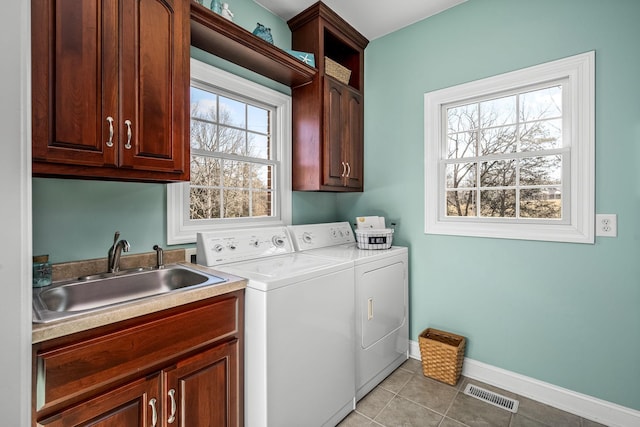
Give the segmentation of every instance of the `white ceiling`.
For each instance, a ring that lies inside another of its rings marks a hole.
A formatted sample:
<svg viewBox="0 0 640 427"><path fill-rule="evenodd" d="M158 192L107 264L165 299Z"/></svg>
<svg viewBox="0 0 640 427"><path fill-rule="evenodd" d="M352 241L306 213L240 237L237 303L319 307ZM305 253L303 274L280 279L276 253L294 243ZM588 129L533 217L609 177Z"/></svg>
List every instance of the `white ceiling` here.
<svg viewBox="0 0 640 427"><path fill-rule="evenodd" d="M375 39L462 3L467 0L334 0L323 0L323 2L370 40ZM318 0L253 0L286 21L316 2Z"/></svg>

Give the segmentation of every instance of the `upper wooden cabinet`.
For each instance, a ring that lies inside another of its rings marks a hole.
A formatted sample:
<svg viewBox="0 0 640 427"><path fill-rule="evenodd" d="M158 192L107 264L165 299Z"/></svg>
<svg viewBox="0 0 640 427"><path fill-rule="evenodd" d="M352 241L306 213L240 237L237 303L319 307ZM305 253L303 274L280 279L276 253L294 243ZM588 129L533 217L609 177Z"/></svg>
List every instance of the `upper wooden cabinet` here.
<svg viewBox="0 0 640 427"><path fill-rule="evenodd" d="M364 106L364 53L368 40L325 5L318 2L287 22L292 32L292 49L314 53L319 71L309 85L294 88L292 92L293 104L293 150L292 181L294 190L315 191L363 191L363 153L364 141L363 128ZM325 74L325 56L352 71L348 85Z"/></svg>
<svg viewBox="0 0 640 427"><path fill-rule="evenodd" d="M32 0L33 174L37 176L61 176L144 181L176 181L189 179L189 24L190 2L178 0Z"/></svg>

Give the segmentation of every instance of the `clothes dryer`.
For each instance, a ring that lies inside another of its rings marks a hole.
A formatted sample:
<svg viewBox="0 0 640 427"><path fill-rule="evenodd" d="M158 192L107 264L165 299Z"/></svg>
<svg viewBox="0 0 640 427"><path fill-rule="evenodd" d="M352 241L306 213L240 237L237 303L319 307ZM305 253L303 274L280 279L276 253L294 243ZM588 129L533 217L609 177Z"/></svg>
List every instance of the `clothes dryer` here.
<svg viewBox="0 0 640 427"><path fill-rule="evenodd" d="M333 427L355 408L355 347L353 262L344 258L338 263L335 258L316 256L295 252L286 227L268 227L258 229L199 233L197 239L197 264L214 267L218 270L248 279L245 295L244 349L245 363L245 426L250 427L279 427L322 426Z"/></svg>
<svg viewBox="0 0 640 427"><path fill-rule="evenodd" d="M289 228L296 250L308 254L333 257L338 260L354 261L354 269L356 325L356 400L361 399L408 358L408 248L393 246L389 249L377 250L363 250L358 248L349 222L289 226Z"/></svg>

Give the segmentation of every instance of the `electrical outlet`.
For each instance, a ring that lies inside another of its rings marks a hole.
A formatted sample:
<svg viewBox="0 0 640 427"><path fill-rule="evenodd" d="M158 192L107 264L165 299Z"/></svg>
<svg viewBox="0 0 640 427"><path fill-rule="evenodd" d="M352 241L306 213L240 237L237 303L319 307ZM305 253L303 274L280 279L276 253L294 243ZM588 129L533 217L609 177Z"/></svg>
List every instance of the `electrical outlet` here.
<svg viewBox="0 0 640 427"><path fill-rule="evenodd" d="M185 251L185 261L189 262L193 262L192 259L192 255L195 259L196 252L196 248L186 248Z"/></svg>
<svg viewBox="0 0 640 427"><path fill-rule="evenodd" d="M617 236L617 214L596 214L596 236L613 237Z"/></svg>

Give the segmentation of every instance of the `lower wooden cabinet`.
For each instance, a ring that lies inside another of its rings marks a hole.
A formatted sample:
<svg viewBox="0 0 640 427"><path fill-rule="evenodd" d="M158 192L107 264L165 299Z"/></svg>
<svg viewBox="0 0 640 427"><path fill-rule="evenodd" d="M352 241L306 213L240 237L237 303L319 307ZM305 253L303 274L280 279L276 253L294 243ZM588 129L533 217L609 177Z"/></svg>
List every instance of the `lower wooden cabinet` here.
<svg viewBox="0 0 640 427"><path fill-rule="evenodd" d="M105 427L143 427L160 425L157 411L159 404L157 397L160 391L160 374L139 380L100 395L94 398L71 407L37 422L37 427L60 427L83 426L87 425Z"/></svg>
<svg viewBox="0 0 640 427"><path fill-rule="evenodd" d="M180 362L173 368L164 371L165 385L165 398L167 406L165 411L167 422L180 427L239 426L239 408L237 400L229 398L238 394L238 383L229 379L238 377L238 344L236 340L216 347Z"/></svg>
<svg viewBox="0 0 640 427"><path fill-rule="evenodd" d="M33 354L33 427L66 427L85 426L116 427L200 427L237 427L243 425L243 364L243 317L244 291L236 291L216 298L113 325L34 345Z"/></svg>

